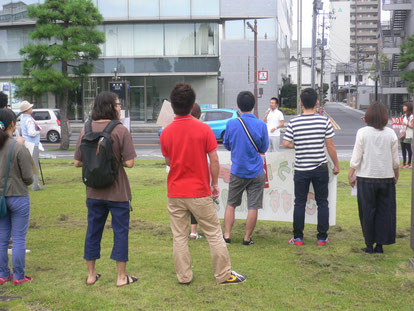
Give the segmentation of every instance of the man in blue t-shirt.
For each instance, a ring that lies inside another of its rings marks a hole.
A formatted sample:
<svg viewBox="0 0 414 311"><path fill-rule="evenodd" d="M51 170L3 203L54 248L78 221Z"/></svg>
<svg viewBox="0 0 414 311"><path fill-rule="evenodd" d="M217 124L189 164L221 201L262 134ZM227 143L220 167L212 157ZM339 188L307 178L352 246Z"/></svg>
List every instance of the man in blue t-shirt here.
<svg viewBox="0 0 414 311"><path fill-rule="evenodd" d="M230 182L229 187L228 200L225 213L225 232L223 237L227 244L231 243L230 236L235 217L235 208L241 204L242 194L246 189L247 195L248 214L246 222L246 230L242 245L250 245L254 243L251 236L257 221L258 209L262 208L264 186L265 184L265 177L263 160L259 153L264 153L268 150L269 142L267 127L263 121L257 119L252 113L255 102L254 95L250 92L244 91L239 93L237 100L238 107L242 113L241 120L237 119L230 120L227 124L223 143L226 149L231 151L231 158L232 162ZM253 141L250 141L249 134ZM244 130L243 123L246 128Z"/></svg>

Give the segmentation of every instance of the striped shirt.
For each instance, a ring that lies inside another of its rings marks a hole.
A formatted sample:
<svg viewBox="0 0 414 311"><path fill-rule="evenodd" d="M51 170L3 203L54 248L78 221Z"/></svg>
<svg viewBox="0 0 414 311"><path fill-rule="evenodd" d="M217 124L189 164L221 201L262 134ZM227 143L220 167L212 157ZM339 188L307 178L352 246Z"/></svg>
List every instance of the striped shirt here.
<svg viewBox="0 0 414 311"><path fill-rule="evenodd" d="M304 171L314 170L322 164L327 162L325 151L325 139L332 138L335 134L331 123L327 117L314 114L312 115L301 115L294 118L289 122L283 139L294 143L295 149L295 170Z"/></svg>

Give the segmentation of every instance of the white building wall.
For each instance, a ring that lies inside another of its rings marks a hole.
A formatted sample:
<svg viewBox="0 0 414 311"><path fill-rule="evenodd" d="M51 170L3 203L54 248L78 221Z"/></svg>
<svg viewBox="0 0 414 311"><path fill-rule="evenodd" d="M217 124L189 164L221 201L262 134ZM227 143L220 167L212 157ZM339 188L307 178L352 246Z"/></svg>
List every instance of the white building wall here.
<svg viewBox="0 0 414 311"><path fill-rule="evenodd" d="M350 1L340 1L338 2L330 2L330 10L335 12L334 15L335 19L332 19L330 22L331 27L329 31L329 41L328 45L331 52L331 64L342 63L348 63L350 60Z"/></svg>

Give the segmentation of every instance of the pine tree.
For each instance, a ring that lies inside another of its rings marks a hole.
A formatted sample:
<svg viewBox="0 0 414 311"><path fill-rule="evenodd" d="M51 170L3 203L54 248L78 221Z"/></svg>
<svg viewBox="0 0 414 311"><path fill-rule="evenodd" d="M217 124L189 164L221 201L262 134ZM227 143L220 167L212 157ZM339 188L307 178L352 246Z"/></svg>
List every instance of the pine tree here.
<svg viewBox="0 0 414 311"><path fill-rule="evenodd" d="M409 92L413 92L414 88L414 70L406 69L410 63L414 61L414 35L413 35L409 37L408 37L406 41L402 44L401 43L400 50L401 50L399 68L404 69L405 69L401 75L401 77L405 80L410 82L407 88Z"/></svg>
<svg viewBox="0 0 414 311"><path fill-rule="evenodd" d="M13 79L17 86L17 96L39 96L46 92L51 92L60 97L61 123L61 142L60 149L65 150L69 149L69 135L67 123L67 113L69 92L80 86L83 79L94 70L92 61L98 58L101 52L99 45L105 41L103 32L97 30L96 26L103 22L103 18L91 0L46 0L44 4L28 7L28 16L36 21L36 27L29 35L32 42L21 49L20 54L24 56L22 67L23 78Z"/></svg>

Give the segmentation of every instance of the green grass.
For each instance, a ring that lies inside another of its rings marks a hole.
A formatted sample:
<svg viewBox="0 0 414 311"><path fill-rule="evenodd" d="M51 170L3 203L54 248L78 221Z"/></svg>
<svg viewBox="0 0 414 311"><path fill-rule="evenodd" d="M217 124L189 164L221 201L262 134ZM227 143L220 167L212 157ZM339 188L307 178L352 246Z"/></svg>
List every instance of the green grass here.
<svg viewBox="0 0 414 311"><path fill-rule="evenodd" d="M245 221L236 221L229 249L233 267L237 272L248 274L248 282L235 286L218 286L214 279L208 245L205 239L189 242L193 261L194 281L190 286L177 285L172 255L172 241L166 204L166 176L164 162L157 160L138 160L134 168L128 171L134 198L129 243L130 260L126 271L140 277L138 283L122 288L116 288L116 264L109 258L112 246L112 234L109 220L102 241L101 259L97 261L97 271L103 275L94 286L85 287L86 265L82 258L86 223L85 190L80 178L81 170L73 168L73 160L43 160L42 166L46 181L46 191L31 193L32 206L30 227L27 237L27 246L33 251L27 255L26 266L28 275L35 277L35 282L16 287L6 284L0 287L4 295L16 296L22 299L0 303L0 309L21 310L320 310L414 310L414 273L408 265L408 258L414 255L409 246L411 203L411 169L403 170L397 188L397 244L384 247L385 255L369 255L361 252L360 248L364 246L357 210L356 198L350 196L350 188L346 180L348 162L341 162L341 172L338 181L337 225L330 230L331 244L323 248L316 247L316 225L307 225L305 229L305 243L303 247L292 247L286 243L291 236L291 223L259 221L254 234L255 245L247 247L241 245Z"/></svg>

